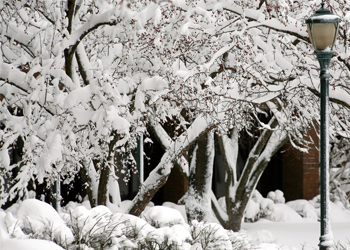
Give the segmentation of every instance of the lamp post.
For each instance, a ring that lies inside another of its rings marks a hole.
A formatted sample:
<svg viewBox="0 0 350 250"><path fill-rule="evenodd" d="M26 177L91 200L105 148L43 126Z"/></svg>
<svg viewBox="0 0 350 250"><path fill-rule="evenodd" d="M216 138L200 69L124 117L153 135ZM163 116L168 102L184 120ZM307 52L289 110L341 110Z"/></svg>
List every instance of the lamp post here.
<svg viewBox="0 0 350 250"><path fill-rule="evenodd" d="M319 250L328 250L332 249L333 242L333 238L330 226L329 207L329 138L328 134L329 122L329 64L333 54L334 54L333 48L337 35L340 18L324 8L324 1L322 1L321 7L316 13L306 20L310 40L315 50L316 55L320 65L321 100L320 115L321 119L320 136L320 190L321 202L320 206L321 212L320 218L321 228L321 232L319 246Z"/></svg>

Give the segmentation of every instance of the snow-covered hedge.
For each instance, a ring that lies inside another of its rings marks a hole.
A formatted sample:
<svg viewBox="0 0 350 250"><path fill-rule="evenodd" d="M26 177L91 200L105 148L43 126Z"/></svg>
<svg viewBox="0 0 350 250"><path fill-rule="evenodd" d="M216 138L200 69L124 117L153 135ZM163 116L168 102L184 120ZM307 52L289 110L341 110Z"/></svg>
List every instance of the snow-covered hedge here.
<svg viewBox="0 0 350 250"><path fill-rule="evenodd" d="M252 249L251 243L241 234L226 230L216 223L193 222L191 226L187 224L179 211L168 207L156 206L148 208L141 218L118 212L113 212L105 206L98 206L91 209L79 204L69 204L59 215L49 204L33 199L29 199L13 206L5 211L0 210L0 250L48 250L79 250L118 250L142 250L207 250L222 249L233 250L237 249L244 250Z"/></svg>

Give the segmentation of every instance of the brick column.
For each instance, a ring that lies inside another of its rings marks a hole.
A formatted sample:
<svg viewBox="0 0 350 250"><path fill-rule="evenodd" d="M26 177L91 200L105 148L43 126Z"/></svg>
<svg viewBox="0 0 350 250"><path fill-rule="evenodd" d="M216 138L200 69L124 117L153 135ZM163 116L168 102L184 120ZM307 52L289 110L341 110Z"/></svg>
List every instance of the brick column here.
<svg viewBox="0 0 350 250"><path fill-rule="evenodd" d="M308 153L304 153L294 148L293 148L291 144L287 144L284 148L285 153L283 155L282 164L283 172L282 176L283 180L283 190L285 197L287 201L298 199L305 199L309 200L313 198L319 194L319 150L318 152L319 139L314 129L309 130L309 135L312 139L315 144L311 145Z"/></svg>
<svg viewBox="0 0 350 250"><path fill-rule="evenodd" d="M303 157L301 152L297 150L289 143L284 147L284 152L282 155L282 187L286 200L287 201L299 199L303 198L303 187L304 189L303 180Z"/></svg>
<svg viewBox="0 0 350 250"><path fill-rule="evenodd" d="M187 191L188 186L188 182L180 172L176 166L172 170L170 175L165 185L164 186L164 201L169 201L175 203L177 203L179 199L181 199Z"/></svg>
<svg viewBox="0 0 350 250"><path fill-rule="evenodd" d="M317 132L313 129L309 131L310 138L311 137L314 142L314 143L309 150L309 152L303 154L303 198L306 199L311 199L317 195L319 194L319 169L320 171L319 165L320 167L319 158L319 138L316 133Z"/></svg>

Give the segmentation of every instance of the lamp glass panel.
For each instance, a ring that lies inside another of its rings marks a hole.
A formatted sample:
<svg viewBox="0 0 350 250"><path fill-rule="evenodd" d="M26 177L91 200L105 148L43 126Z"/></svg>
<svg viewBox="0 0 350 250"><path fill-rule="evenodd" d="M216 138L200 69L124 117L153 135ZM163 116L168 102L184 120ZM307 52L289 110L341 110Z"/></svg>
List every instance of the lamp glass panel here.
<svg viewBox="0 0 350 250"><path fill-rule="evenodd" d="M324 50L328 47L332 47L334 41L335 33L337 32L336 27L334 23L313 23L311 33L312 31L312 35L311 37L310 28L308 24L308 29L309 37L311 42L316 48L314 49L320 50ZM313 36L314 42L314 44L312 40L312 36Z"/></svg>

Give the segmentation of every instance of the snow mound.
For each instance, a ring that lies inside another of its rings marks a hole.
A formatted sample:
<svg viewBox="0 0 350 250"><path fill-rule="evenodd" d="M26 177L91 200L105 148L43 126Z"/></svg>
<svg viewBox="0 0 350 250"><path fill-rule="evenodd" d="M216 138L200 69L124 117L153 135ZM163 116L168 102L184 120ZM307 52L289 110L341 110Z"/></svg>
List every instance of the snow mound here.
<svg viewBox="0 0 350 250"><path fill-rule="evenodd" d="M113 232L119 235L121 235L123 231L122 230L126 227L123 223L127 224L128 227L133 228L137 231L141 231L141 228L145 227L146 222L142 223L141 222L130 224L130 221L139 221L132 216L116 213L112 213L108 207L104 206L99 206L89 209L84 206L77 206L76 208L70 210L70 215L66 218L68 225L73 228L74 231L79 231L87 240L95 238L103 237L104 234L108 234Z"/></svg>
<svg viewBox="0 0 350 250"><path fill-rule="evenodd" d="M33 199L28 199L21 202L17 210L17 214L18 218L23 219L29 217L32 219L36 219L38 220L43 219L47 219L50 221L55 221L61 223L63 223L63 221L59 215L53 207L46 203L39 200Z"/></svg>
<svg viewBox="0 0 350 250"><path fill-rule="evenodd" d="M177 239L182 239L184 241L188 241L192 239L189 229L188 225L182 225L178 224L171 227L172 231L172 238ZM180 245L182 244L177 244ZM175 241L174 239L173 241Z"/></svg>
<svg viewBox="0 0 350 250"><path fill-rule="evenodd" d="M291 249L290 247L282 245L283 246L273 243L261 243L257 249L258 250L267 250L265 249L272 250L298 250L295 248Z"/></svg>
<svg viewBox="0 0 350 250"><path fill-rule="evenodd" d="M320 212L316 210L316 209L309 201L300 199L298 200L296 200L285 203L294 210L300 215L304 218L309 219L313 221L317 221L319 216L318 213Z"/></svg>
<svg viewBox="0 0 350 250"><path fill-rule="evenodd" d="M185 224L184 218L183 217L181 213L177 210L172 208L161 206L153 206L155 207L148 208L143 214L143 218L150 224L155 227L159 228L168 226L169 227L179 224Z"/></svg>
<svg viewBox="0 0 350 250"><path fill-rule="evenodd" d="M344 223L349 223L350 221L350 211L344 207L344 206L341 202L333 203L335 202L330 202L330 212L331 210L330 216L331 222Z"/></svg>
<svg viewBox="0 0 350 250"><path fill-rule="evenodd" d="M63 220L53 207L46 203L35 199L28 199L21 202L19 206L17 212L17 218L21 221L22 229L25 231L31 231L31 233L44 235L48 234L49 238L53 233L54 239L58 242L64 242L71 243L73 240L73 234L69 228L68 228ZM16 224L17 220L10 218L11 214L10 212L7 216L7 222L12 222L8 224L8 228Z"/></svg>
<svg viewBox="0 0 350 250"><path fill-rule="evenodd" d="M3 238L4 239L10 238L9 237L7 230L7 227L5 223L5 219L6 213L4 211L0 210L0 242ZM1 243L0 245L1 247Z"/></svg>
<svg viewBox="0 0 350 250"><path fill-rule="evenodd" d="M272 233L268 230L263 229L261 230L256 231L253 235L254 240L258 243L276 243L277 240Z"/></svg>
<svg viewBox="0 0 350 250"><path fill-rule="evenodd" d="M180 212L183 217L185 221L185 223L188 223L187 220L186 210L185 205L179 205L172 202L164 202L162 205L162 206L171 208L176 210Z"/></svg>
<svg viewBox="0 0 350 250"><path fill-rule="evenodd" d="M268 217L271 221L280 222L291 222L295 223L299 222L303 222L303 220L301 216L295 211L292 208L285 204L280 204L280 203L274 205L274 212L269 216Z"/></svg>
<svg viewBox="0 0 350 250"><path fill-rule="evenodd" d="M35 239L9 239L5 240L0 240L0 249L3 250L53 250L64 250L63 248L54 243L50 241Z"/></svg>

